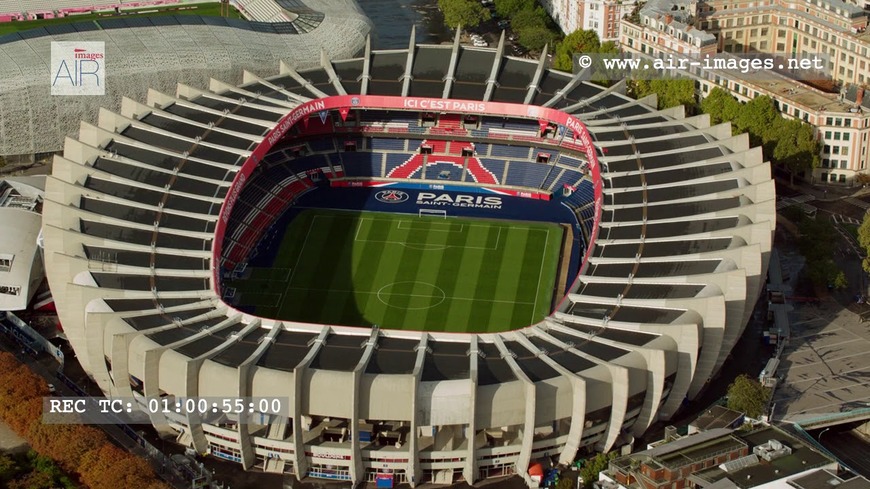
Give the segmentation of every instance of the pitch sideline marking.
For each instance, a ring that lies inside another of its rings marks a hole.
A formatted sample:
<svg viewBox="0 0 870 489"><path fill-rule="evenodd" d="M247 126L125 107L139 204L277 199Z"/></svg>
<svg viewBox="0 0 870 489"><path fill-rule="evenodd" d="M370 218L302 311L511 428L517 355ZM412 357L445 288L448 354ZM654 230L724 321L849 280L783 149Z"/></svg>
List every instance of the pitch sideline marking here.
<svg viewBox="0 0 870 489"><path fill-rule="evenodd" d="M532 316L530 324L534 324L534 319L536 315L537 304L539 295L540 283L542 275L544 263L545 259L547 255L547 248L549 237L549 229L547 232L545 239L545 243L543 247L542 254L541 264L539 268L539 276L537 282L536 292L534 297L535 299L533 307Z"/></svg>
<svg viewBox="0 0 870 489"><path fill-rule="evenodd" d="M315 215L312 219L310 223L304 239L296 260L293 267L291 268L288 283L292 283L296 271L298 270L298 266L302 256L304 255L304 250L307 244L310 234L313 229L313 226L319 216Z"/></svg>

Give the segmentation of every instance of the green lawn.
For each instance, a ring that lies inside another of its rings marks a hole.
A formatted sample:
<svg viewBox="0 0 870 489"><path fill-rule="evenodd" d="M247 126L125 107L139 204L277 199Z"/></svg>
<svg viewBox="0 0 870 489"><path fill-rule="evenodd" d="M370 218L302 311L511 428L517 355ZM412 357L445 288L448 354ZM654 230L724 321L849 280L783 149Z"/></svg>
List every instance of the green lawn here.
<svg viewBox="0 0 870 489"><path fill-rule="evenodd" d="M310 210L303 212L290 223L272 268L253 269L247 278L226 282L226 286L236 288L240 305L256 306L256 315L278 319L317 323L368 326L375 324L388 329L464 332L496 332L526 326L541 319L550 312L563 232L561 226L545 223L527 223L361 212Z"/></svg>
<svg viewBox="0 0 870 489"><path fill-rule="evenodd" d="M3 35L50 25L66 24L115 18L144 17L167 15L185 15L220 16L220 2L215 3L190 4L123 10L124 15L106 15L90 14L78 15L55 19L6 22L0 24L0 35ZM235 8L231 6L229 17L237 19L243 18ZM181 11L177 8L184 7Z"/></svg>

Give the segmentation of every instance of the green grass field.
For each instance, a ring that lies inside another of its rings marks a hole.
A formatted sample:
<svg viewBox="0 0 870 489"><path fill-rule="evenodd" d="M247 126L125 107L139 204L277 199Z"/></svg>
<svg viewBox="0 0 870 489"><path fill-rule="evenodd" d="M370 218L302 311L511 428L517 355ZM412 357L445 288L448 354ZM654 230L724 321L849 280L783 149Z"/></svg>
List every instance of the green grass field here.
<svg viewBox="0 0 870 489"><path fill-rule="evenodd" d="M563 232L561 226L545 223L528 223L361 212L306 210L290 223L272 268L252 268L248 278L226 282L226 286L236 288L240 305L255 306L257 316L304 322L364 326L376 325L390 329L463 332L496 332L526 326L541 319L550 312Z"/></svg>
<svg viewBox="0 0 870 489"><path fill-rule="evenodd" d="M116 18L147 17L170 15L185 15L220 16L220 2L209 3L186 5L180 5L187 8L178 11L178 5L125 10L123 15L110 15L90 14L76 15L62 18L26 21L17 21L0 23L0 35L3 35L45 26ZM229 18L240 19L244 17L231 5Z"/></svg>

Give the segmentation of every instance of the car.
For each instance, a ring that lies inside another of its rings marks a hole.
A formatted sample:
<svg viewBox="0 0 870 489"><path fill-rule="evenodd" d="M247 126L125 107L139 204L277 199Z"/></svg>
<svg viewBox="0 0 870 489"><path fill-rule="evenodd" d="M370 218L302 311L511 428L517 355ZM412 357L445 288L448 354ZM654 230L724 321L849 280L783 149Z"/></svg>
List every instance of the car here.
<svg viewBox="0 0 870 489"><path fill-rule="evenodd" d="M48 389L50 394L52 394L52 395L56 393L56 387L53 385L55 384L48 384Z"/></svg>
<svg viewBox="0 0 870 489"><path fill-rule="evenodd" d="M500 20L497 24L499 28L503 30L509 27L510 25L510 21L508 20L502 19L504 20Z"/></svg>
<svg viewBox="0 0 870 489"><path fill-rule="evenodd" d="M481 0L481 4L484 6L494 6L494 4L493 0Z"/></svg>
<svg viewBox="0 0 870 489"><path fill-rule="evenodd" d="M473 44L476 47L488 47L488 43L485 41L474 41Z"/></svg>

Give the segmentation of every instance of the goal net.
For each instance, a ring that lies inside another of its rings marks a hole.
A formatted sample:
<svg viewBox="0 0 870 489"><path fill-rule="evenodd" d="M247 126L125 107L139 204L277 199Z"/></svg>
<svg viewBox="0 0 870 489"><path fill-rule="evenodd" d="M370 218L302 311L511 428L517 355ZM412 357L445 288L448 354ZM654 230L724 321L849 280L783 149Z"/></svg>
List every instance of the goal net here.
<svg viewBox="0 0 870 489"><path fill-rule="evenodd" d="M418 217L440 217L446 219L447 217L447 211L442 209L418 209Z"/></svg>

